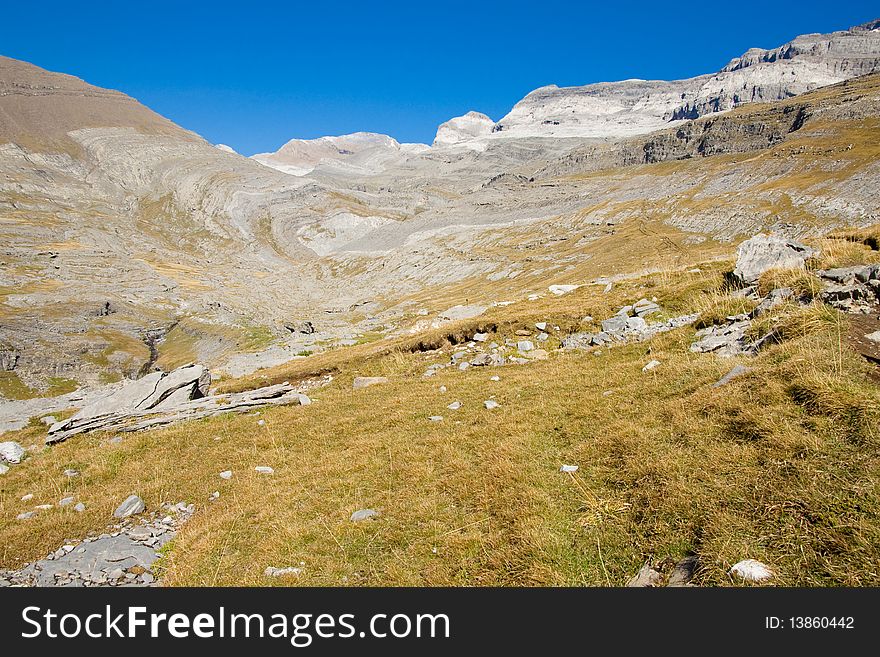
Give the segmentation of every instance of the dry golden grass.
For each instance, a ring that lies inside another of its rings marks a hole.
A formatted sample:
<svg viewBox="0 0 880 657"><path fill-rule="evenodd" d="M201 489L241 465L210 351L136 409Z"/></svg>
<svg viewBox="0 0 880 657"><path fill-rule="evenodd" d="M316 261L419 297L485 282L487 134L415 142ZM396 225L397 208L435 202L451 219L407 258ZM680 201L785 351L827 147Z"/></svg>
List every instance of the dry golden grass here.
<svg viewBox="0 0 880 657"><path fill-rule="evenodd" d="M327 370L337 376L330 386L314 392L312 406L271 409L256 415L231 416L132 435L113 446L101 435L85 435L36 453L4 477L0 501L0 566L11 567L55 549L64 539L102 531L121 498L139 493L153 509L163 500L195 502L200 509L164 553L166 585L622 585L648 557L657 560L697 552L702 562L697 581L707 585L729 585L728 566L742 558L758 558L777 569L776 583L790 585L880 585L878 390L866 377L867 367L841 340L843 319L819 306L775 312L787 338L754 359L728 360L688 352L693 328L662 335L651 342L586 352L558 354L527 366L443 371L431 379L420 376L427 365L449 355L411 350L418 342L444 344L481 324L494 324L500 338L540 318L569 329L585 313L600 317L621 303L654 294L672 313L699 306L710 312L725 304L721 265L696 274L664 273L621 283L608 296L592 286L564 296L493 309L488 317L428 335L400 338L324 353L225 386L230 389ZM87 505L85 514L57 507L26 522L13 520L17 513L72 493ZM305 574L294 580L267 580L261 573L267 567L302 563ZM710 385L739 361L752 368L750 373L717 390ZM354 375L389 375L390 383L353 392ZM365 506L382 511L378 520L351 524L349 514ZM42 429L33 426L12 437L26 445L42 439ZM563 462L581 466L573 476L557 471ZM663 364L649 374L640 368L654 357ZM272 465L274 476L256 475L256 465ZM493 396L502 406L487 412L481 403ZM83 476L69 480L61 473L74 466ZM236 473L229 482L216 475L227 468ZM454 399L464 403L458 412L445 408ZM222 492L218 502L206 502L213 490ZM19 501L26 492L36 495L28 504Z"/></svg>

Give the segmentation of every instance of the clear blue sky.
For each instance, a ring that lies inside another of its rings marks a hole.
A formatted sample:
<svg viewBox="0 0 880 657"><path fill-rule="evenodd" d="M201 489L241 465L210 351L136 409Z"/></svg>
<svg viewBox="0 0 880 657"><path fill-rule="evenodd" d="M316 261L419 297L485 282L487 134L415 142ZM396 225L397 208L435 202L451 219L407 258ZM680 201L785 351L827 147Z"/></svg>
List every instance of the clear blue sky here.
<svg viewBox="0 0 880 657"><path fill-rule="evenodd" d="M389 134L401 141L432 141L438 123L474 108L498 120L528 91L553 82L561 86L630 78L674 79L715 71L749 47L774 47L801 33L833 31L880 17L878 0L682 3L638 0L593 2L537 1L366 2L194 2L49 2L7 4L3 9L0 54L29 61L45 68L74 74L96 85L122 90L164 115L213 142L227 143L243 154L274 150L291 137L309 138L364 130Z"/></svg>

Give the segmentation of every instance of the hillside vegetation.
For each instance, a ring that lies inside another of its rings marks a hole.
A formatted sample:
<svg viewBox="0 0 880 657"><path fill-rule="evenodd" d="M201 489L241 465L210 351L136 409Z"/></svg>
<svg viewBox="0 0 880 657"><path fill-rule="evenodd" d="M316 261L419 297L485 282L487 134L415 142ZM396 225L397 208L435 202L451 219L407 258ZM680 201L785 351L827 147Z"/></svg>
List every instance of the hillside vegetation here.
<svg viewBox="0 0 880 657"><path fill-rule="evenodd" d="M644 342L583 351L556 351L561 337L581 326L585 314L599 319L640 298L655 296L667 315L701 311L703 322L747 309L754 303L731 295L724 282L732 262L716 261L621 281L605 294L602 286L584 286L568 294L493 308L482 317L438 329L330 351L221 384L228 391L333 373L333 383L310 393L314 403L304 407L283 407L127 435L114 444L106 434L87 434L36 452L3 478L0 493L0 567L13 568L55 549L67 538L103 532L118 501L135 492L153 509L165 500L195 502L197 511L162 553L164 585L623 585L647 560L665 569L688 554L698 555L697 585L728 585L730 565L744 558L758 559L775 569L774 585L880 585L880 437L880 393L870 377L874 368L847 345L848 317L816 301L805 306L789 301L761 320L778 328L783 339L753 357L723 358L688 351L696 327L685 327ZM549 358L522 365L442 369L433 377L422 376L428 365L447 361L456 344L484 329L499 343L539 321L550 323ZM815 241L824 253L816 267L880 261L865 231ZM13 520L27 505L52 502L69 493L86 503L85 513L57 507L24 522ZM41 442L46 429L37 423L8 437L26 445ZM300 576L272 579L262 575L266 567L303 564ZM763 287L808 280L811 275L768 272ZM386 376L390 382L353 391L354 376ZM722 387L711 386L737 363L750 371ZM354 524L348 517L362 507L378 510L377 518ZM579 465L575 473L559 472L562 463ZM269 476L253 471L260 464L275 468ZM661 365L646 373L641 368L655 358ZM482 403L492 398L501 406L488 411ZM79 478L64 477L67 467L81 471ZM228 482L217 475L226 469L235 473Z"/></svg>

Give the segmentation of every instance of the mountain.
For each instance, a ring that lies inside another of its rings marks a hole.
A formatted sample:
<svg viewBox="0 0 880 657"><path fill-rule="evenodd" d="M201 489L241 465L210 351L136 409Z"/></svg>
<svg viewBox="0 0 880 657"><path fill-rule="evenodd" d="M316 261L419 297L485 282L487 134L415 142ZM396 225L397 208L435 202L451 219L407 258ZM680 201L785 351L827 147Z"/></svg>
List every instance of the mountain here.
<svg viewBox="0 0 880 657"><path fill-rule="evenodd" d="M389 136L366 133L287 142L277 153L246 158L173 124L126 95L13 60L0 59L0 236L4 244L0 277L0 354L7 365L5 395L51 394L53 381L86 386L197 360L232 376L340 345L438 323L449 306L488 306L572 280L601 279L722 254L731 243L764 229L800 236L876 220L880 195L876 165L877 69L880 35L876 21L847 31L802 37L772 51L751 50L716 74L673 82L632 80L566 88L547 86L530 93L497 123L475 111L440 125L434 145L400 144Z"/></svg>
<svg viewBox="0 0 880 657"><path fill-rule="evenodd" d="M253 159L267 166L292 175L301 176L310 173L316 169L326 169L340 173L367 174L377 173L393 165L402 163L410 156L428 149L428 145L418 144L401 144L389 136L375 133L359 132L347 135L323 137L312 140L291 139L276 152L253 155Z"/></svg>
<svg viewBox="0 0 880 657"><path fill-rule="evenodd" d="M824 86L880 70L880 22L873 21L844 31L800 36L788 43L770 50L751 49L714 74L668 82L662 81L628 80L562 88L551 84L533 91L515 105L509 113L497 122L491 134L474 135L477 144L493 138L554 137L576 137L596 139L613 139L648 133L684 119L693 119L748 103L781 100Z"/></svg>
<svg viewBox="0 0 880 657"><path fill-rule="evenodd" d="M439 126L433 143L433 147L454 145L472 140L475 138L489 135L495 127L494 123L487 115L474 111L470 111L464 115L453 118Z"/></svg>

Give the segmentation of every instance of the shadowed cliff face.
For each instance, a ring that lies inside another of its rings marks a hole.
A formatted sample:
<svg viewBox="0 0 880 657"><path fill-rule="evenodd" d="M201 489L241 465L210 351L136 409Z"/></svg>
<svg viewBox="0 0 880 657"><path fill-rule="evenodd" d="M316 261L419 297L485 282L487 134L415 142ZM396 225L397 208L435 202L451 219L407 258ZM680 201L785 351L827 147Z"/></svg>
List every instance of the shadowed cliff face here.
<svg viewBox="0 0 880 657"><path fill-rule="evenodd" d="M375 135L353 140L295 141L270 158L279 166L315 165L304 175L291 175L214 146L118 92L98 89L75 78L0 58L0 233L4 245L0 275L0 347L20 395L47 393L50 376L88 385L196 360L237 374L351 341L371 339L430 320L455 304L489 304L541 290L554 283L575 283L724 255L739 241L763 229L798 236L878 220L878 76L868 76L768 104L748 104L722 114L670 123L678 109L742 74L766 91L765 73L808 64L816 74L771 95L785 97L876 66L878 34L866 28L793 40L791 48L749 53L720 73L679 83L632 81L568 89L544 88L530 94L489 132L490 118L473 113L468 121L451 122L442 141L428 151ZM310 320L317 329L307 334L288 327ZM728 103L720 92L707 101L723 110Z"/></svg>

